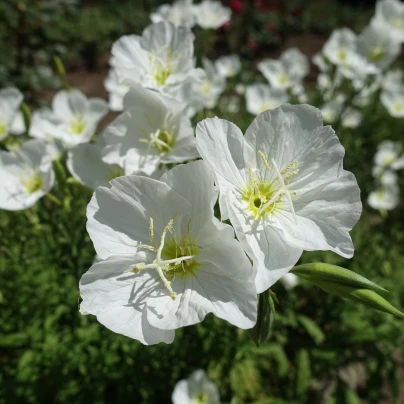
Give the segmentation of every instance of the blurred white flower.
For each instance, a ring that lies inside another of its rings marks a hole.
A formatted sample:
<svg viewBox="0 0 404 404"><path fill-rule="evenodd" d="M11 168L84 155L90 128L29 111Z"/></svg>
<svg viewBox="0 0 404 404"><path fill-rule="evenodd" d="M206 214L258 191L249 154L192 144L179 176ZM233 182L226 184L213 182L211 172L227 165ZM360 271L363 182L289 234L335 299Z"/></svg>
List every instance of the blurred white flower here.
<svg viewBox="0 0 404 404"><path fill-rule="evenodd" d="M129 90L129 85L119 81L118 75L115 68L110 68L108 75L104 82L104 88L108 91L109 95L109 108L113 111L123 111L123 99Z"/></svg>
<svg viewBox="0 0 404 404"><path fill-rule="evenodd" d="M10 132L11 126L19 110L21 104L23 100L23 96L21 92L17 89L12 87L8 87L0 90L0 141L6 138Z"/></svg>
<svg viewBox="0 0 404 404"><path fill-rule="evenodd" d="M258 69L270 83L272 87L277 88L286 89L301 83L302 79L307 75L309 68L307 57L297 49L291 48L283 53L278 60L270 59L266 59L260 62L257 67Z"/></svg>
<svg viewBox="0 0 404 404"><path fill-rule="evenodd" d="M388 110L389 114L393 117L399 118L404 117L404 86L401 86L392 91L383 91L381 94L380 99L385 108Z"/></svg>
<svg viewBox="0 0 404 404"><path fill-rule="evenodd" d="M210 381L203 370L196 370L186 379L180 380L175 386L172 396L172 404L220 404L220 398L218 389L214 383Z"/></svg>
<svg viewBox="0 0 404 404"><path fill-rule="evenodd" d="M246 91L246 85L244 84L239 84L241 83L237 84L236 83L235 90L239 95L244 95Z"/></svg>
<svg viewBox="0 0 404 404"><path fill-rule="evenodd" d="M403 71L399 69L394 69L396 70L391 70L385 73L385 74L382 78L382 83L381 85L383 90L388 91L394 91L398 88L402 87L403 85L403 79L404 75Z"/></svg>
<svg viewBox="0 0 404 404"><path fill-rule="evenodd" d="M221 102L221 108L231 114L234 114L240 111L240 100L239 96L235 95L230 95L222 97Z"/></svg>
<svg viewBox="0 0 404 404"><path fill-rule="evenodd" d="M286 105L267 111L255 118L244 136L239 128L230 122L217 119L206 119L198 124L196 132L198 149L202 157L216 173L216 180L220 190L220 207L223 220L229 218L244 249L254 263L257 292L261 293L286 274L299 258L303 250L331 250L345 257L351 257L354 251L349 232L359 218L361 211L359 189L353 174L342 169L344 150L330 125L324 128L320 111L308 105Z"/></svg>
<svg viewBox="0 0 404 404"><path fill-rule="evenodd" d="M387 140L380 143L378 147L378 150L375 155L374 161L376 165L385 168L389 168L393 170L399 170L404 168L404 156L402 153L403 151L401 142L395 142Z"/></svg>
<svg viewBox="0 0 404 404"><path fill-rule="evenodd" d="M281 280L285 288L285 289L290 290L296 287L300 282L299 278L293 273L288 273L282 277Z"/></svg>
<svg viewBox="0 0 404 404"><path fill-rule="evenodd" d="M397 181L398 177L396 172L388 168L383 167L377 165L373 167L372 172L373 176L377 178L383 186L384 185L393 185L397 184Z"/></svg>
<svg viewBox="0 0 404 404"><path fill-rule="evenodd" d="M194 11L196 19L196 23L202 28L207 29L216 29L221 27L227 22L231 20L231 9L223 6L220 1L203 0L200 4L194 6Z"/></svg>
<svg viewBox="0 0 404 404"><path fill-rule="evenodd" d="M96 131L98 125L101 120L108 112L108 104L103 100L99 98L92 98L88 99L81 91L75 89L58 91L54 97L52 103L52 110L45 108L41 109L33 116L31 126L29 132L31 136L48 140L56 139L62 142L65 148L69 148L81 143L85 143L89 142Z"/></svg>
<svg viewBox="0 0 404 404"><path fill-rule="evenodd" d="M185 105L178 102L159 93L137 86L130 89L124 100L124 112L105 129L104 136L106 144L103 150L103 160L109 164L117 164L123 167L127 166L131 172L143 172L150 176L156 170L159 164L179 163L199 157L196 147L194 134L190 119L184 113Z"/></svg>
<svg viewBox="0 0 404 404"><path fill-rule="evenodd" d="M362 120L362 114L359 110L352 108L348 107L342 114L341 118L341 122L342 126L349 128L355 128L359 126L361 124Z"/></svg>
<svg viewBox="0 0 404 404"><path fill-rule="evenodd" d="M163 21L149 26L143 31L142 36L132 35L123 36L113 44L111 64L116 70L120 82L128 84L135 84L162 92L167 93L178 91L178 87L183 86L187 79L199 79L203 71L194 67L195 63L193 58L194 46L194 36L188 28L181 26L176 27L167 21Z"/></svg>
<svg viewBox="0 0 404 404"><path fill-rule="evenodd" d="M24 116L22 112L18 111L15 116L10 126L9 132L14 135L18 136L23 134L26 132L26 128L24 120Z"/></svg>
<svg viewBox="0 0 404 404"><path fill-rule="evenodd" d="M157 23L163 21L167 21L176 26L184 26L188 28L192 28L195 24L194 7L191 0L178 0L171 4L163 4L150 16L153 23Z"/></svg>
<svg viewBox="0 0 404 404"><path fill-rule="evenodd" d="M376 12L374 20L384 26L386 30L389 30L394 39L400 42L404 42L404 5L401 1L395 0L379 0L376 5Z"/></svg>
<svg viewBox="0 0 404 404"><path fill-rule="evenodd" d="M371 207L375 209L392 210L398 206L399 202L399 194L400 194L398 186L394 184L395 185L389 185L383 186L374 191L369 194L368 199L368 203Z"/></svg>
<svg viewBox="0 0 404 404"><path fill-rule="evenodd" d="M0 209L11 210L23 210L31 207L53 187L55 178L54 175L51 156L47 152L46 143L40 140L34 140L26 141L19 150L9 152L3 151L0 152Z"/></svg>
<svg viewBox="0 0 404 404"><path fill-rule="evenodd" d="M325 122L328 123L333 123L337 121L342 111L342 107L341 103L336 100L327 103L323 105L320 109L322 115Z"/></svg>
<svg viewBox="0 0 404 404"><path fill-rule="evenodd" d="M80 293L83 300L80 307L82 314L94 314L102 324L113 331L140 340L143 344L171 343L174 338L175 329L201 322L207 314L211 313L243 329L250 328L256 323L257 295L254 285L252 266L234 235L232 227L222 223L213 216L213 208L218 196L213 174L202 160L176 167L162 176L160 181L140 176L127 176L111 180L111 188L98 187L87 209L87 228L97 253L104 260L94 265L80 280Z"/></svg>
<svg viewBox="0 0 404 404"><path fill-rule="evenodd" d="M269 86L264 84L253 84L255 85L248 86L246 90L246 101L247 105L246 108L248 112L254 115L257 115L268 109L273 109L287 102L289 98L285 91L278 89L273 89Z"/></svg>
<svg viewBox="0 0 404 404"><path fill-rule="evenodd" d="M358 70L363 69L363 73L368 73L372 74L380 72L389 66L397 57L400 51L400 44L395 40L394 40L389 31L384 25L376 22L373 22L364 29L357 39L357 51L363 63L363 66L358 64Z"/></svg>
<svg viewBox="0 0 404 404"><path fill-rule="evenodd" d="M312 63L322 72L327 73L325 72L330 72L331 68L331 65L326 61L322 52L319 52L312 57Z"/></svg>
<svg viewBox="0 0 404 404"><path fill-rule="evenodd" d="M356 52L356 42L357 38L353 31L347 28L341 28L333 31L331 35L325 44L323 48L323 54L327 57L329 61L335 65L339 65L352 66L358 63L358 56Z"/></svg>
<svg viewBox="0 0 404 404"><path fill-rule="evenodd" d="M219 58L215 61L215 66L218 72L221 76L226 78L233 77L238 74L241 69L241 64L240 57L236 54L231 54L233 55L223 56Z"/></svg>

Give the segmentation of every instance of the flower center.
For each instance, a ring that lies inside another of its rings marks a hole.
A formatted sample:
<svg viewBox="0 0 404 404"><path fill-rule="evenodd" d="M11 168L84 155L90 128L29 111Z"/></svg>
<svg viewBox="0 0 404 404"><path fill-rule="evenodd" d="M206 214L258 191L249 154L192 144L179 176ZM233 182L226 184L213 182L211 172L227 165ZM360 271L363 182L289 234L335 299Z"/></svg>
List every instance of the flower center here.
<svg viewBox="0 0 404 404"><path fill-rule="evenodd" d="M290 80L290 79L289 75L288 75L284 73L285 74L281 74L278 76L278 80L279 84L287 84Z"/></svg>
<svg viewBox="0 0 404 404"><path fill-rule="evenodd" d="M154 82L159 86L164 86L168 77L172 74L171 61L171 50L167 48L166 57L166 62L157 54L150 54L149 59L151 67L151 76Z"/></svg>
<svg viewBox="0 0 404 404"><path fill-rule="evenodd" d="M201 88L201 92L206 95L210 93L212 88L212 82L210 80L206 80L202 85Z"/></svg>
<svg viewBox="0 0 404 404"><path fill-rule="evenodd" d="M338 52L338 59L343 62L345 62L347 58L347 51L345 47L341 47Z"/></svg>
<svg viewBox="0 0 404 404"><path fill-rule="evenodd" d="M195 404L208 404L208 398L207 394L203 392L200 392L195 395L194 394L193 400Z"/></svg>
<svg viewBox="0 0 404 404"><path fill-rule="evenodd" d="M394 112L399 113L403 112L404 110L404 104L400 103L398 103L393 106L393 108Z"/></svg>
<svg viewBox="0 0 404 404"><path fill-rule="evenodd" d="M7 124L0 121L0 137L4 136L5 135L6 135L8 127Z"/></svg>
<svg viewBox="0 0 404 404"><path fill-rule="evenodd" d="M75 135L81 135L84 131L86 127L86 121L84 117L82 116L76 115L70 120L69 129L70 133L74 134Z"/></svg>
<svg viewBox="0 0 404 404"><path fill-rule="evenodd" d="M260 114L261 113L269 109L272 109L274 104L272 101L268 100L264 102L263 102L260 107L259 110Z"/></svg>
<svg viewBox="0 0 404 404"><path fill-rule="evenodd" d="M44 181L43 180L42 176L38 173L36 172L27 177L20 179L23 184L25 188L25 192L28 194L32 194L42 189Z"/></svg>
<svg viewBox="0 0 404 404"><path fill-rule="evenodd" d="M384 52L383 48L380 46L375 46L369 50L369 58L374 62L378 62L382 59L383 59L385 53Z"/></svg>
<svg viewBox="0 0 404 404"><path fill-rule="evenodd" d="M399 17L394 17L390 19L390 21L391 25L400 30L404 28L404 23L403 18Z"/></svg>

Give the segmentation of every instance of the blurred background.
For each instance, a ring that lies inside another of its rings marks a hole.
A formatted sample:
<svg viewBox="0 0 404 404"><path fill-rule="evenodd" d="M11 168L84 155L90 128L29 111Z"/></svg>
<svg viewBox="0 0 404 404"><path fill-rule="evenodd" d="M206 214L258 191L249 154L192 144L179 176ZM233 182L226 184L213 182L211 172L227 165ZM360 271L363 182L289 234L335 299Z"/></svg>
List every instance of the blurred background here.
<svg viewBox="0 0 404 404"><path fill-rule="evenodd" d="M0 403L111 403L128 401L134 403L168 403L175 383L201 367L218 386L223 402L256 404L307 403L404 403L404 324L393 317L329 295L305 283L289 290L280 282L273 287L279 303L269 342L256 348L246 333L210 315L198 326L178 330L174 344L146 347L135 341L109 331L93 318L79 315L78 280L94 260L94 250L85 229L85 209L92 192L80 190L67 218L54 209L14 212L0 211ZM117 1L33 0L2 0L0 4L0 88L13 85L24 93L26 103L33 109L48 104L61 84L52 59L58 55L66 68L68 82L81 90L89 97L109 97L103 83L109 71L108 62L112 43L124 34L140 34L150 22L150 13L166 1L140 0ZM255 75L257 62L266 57L277 58L285 48L297 47L310 59L320 50L333 29L346 26L359 33L374 14L375 1L333 0L252 0L248 1L222 1L233 10L231 22L214 32L214 46L206 47L202 30L195 30L196 57L204 55L211 59L237 52L242 60L245 83ZM363 216L352 233L356 251L354 259L346 260L334 254L321 252L303 253L302 262L322 261L343 266L358 272L391 291L390 302L400 308L404 308L404 207L402 202L398 208L385 217L366 206ZM384 139L403 140L404 120L392 118L380 107L357 129L340 128L338 134L347 150L345 167L356 174L362 193L367 196L372 181L371 162L379 142ZM244 110L240 112L223 111L219 108L215 114L234 121L244 130L254 118ZM315 87L318 70L313 64L305 85ZM235 83L231 83L226 92L233 95ZM110 113L102 125L110 121L117 114ZM403 56L395 64L403 68Z"/></svg>

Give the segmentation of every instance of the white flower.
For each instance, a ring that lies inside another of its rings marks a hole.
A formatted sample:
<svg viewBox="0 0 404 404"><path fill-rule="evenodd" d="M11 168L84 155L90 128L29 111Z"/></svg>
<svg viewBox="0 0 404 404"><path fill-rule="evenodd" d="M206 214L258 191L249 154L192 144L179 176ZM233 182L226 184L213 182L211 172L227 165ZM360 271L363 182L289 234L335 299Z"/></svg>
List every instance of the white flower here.
<svg viewBox="0 0 404 404"><path fill-rule="evenodd" d="M238 74L241 69L241 62L239 57L236 53L231 55L225 56L218 58L215 62L215 66L218 72L221 76L226 78L231 77L233 77Z"/></svg>
<svg viewBox="0 0 404 404"><path fill-rule="evenodd" d="M204 0L199 4L194 6L194 11L196 18L196 24L205 29L215 29L219 28L231 19L231 9L223 6L219 1Z"/></svg>
<svg viewBox="0 0 404 404"><path fill-rule="evenodd" d="M332 63L336 65L346 65L351 66L357 63L358 56L356 52L356 36L353 31L347 28L341 28L343 29L334 30L329 38L325 44L323 48L323 53L328 59Z"/></svg>
<svg viewBox="0 0 404 404"><path fill-rule="evenodd" d="M119 164L122 168L126 164L130 164L132 172L143 172L150 175L156 170L159 164L179 163L199 157L196 147L195 139L191 122L184 112L185 106L159 93L137 86L130 89L124 100L124 112L107 127L104 133L106 145L103 151L103 160L110 164Z"/></svg>
<svg viewBox="0 0 404 404"><path fill-rule="evenodd" d="M396 172L388 168L383 167L377 165L373 167L372 172L373 176L377 178L383 186L384 185L396 185L398 177Z"/></svg>
<svg viewBox="0 0 404 404"><path fill-rule="evenodd" d="M173 404L220 404L220 398L218 390L215 384L211 381L208 378L203 370L196 370L186 379L180 380L175 386L172 396L172 400Z"/></svg>
<svg viewBox="0 0 404 404"><path fill-rule="evenodd" d="M342 114L341 119L342 126L349 128L355 128L357 127L361 124L362 120L362 114L359 110L352 108L348 107Z"/></svg>
<svg viewBox="0 0 404 404"><path fill-rule="evenodd" d="M0 152L0 209L11 210L21 210L26 209L32 206L43 196L50 191L54 184L54 175L51 156L47 152L46 143L40 140L31 140L24 143L22 147L17 151L5 152Z"/></svg>
<svg viewBox="0 0 404 404"><path fill-rule="evenodd" d="M287 102L289 97L283 90L279 89L273 89L269 86L264 84L253 84L255 85L248 86L246 90L246 95L247 111L254 115L257 115L268 109L273 109Z"/></svg>
<svg viewBox="0 0 404 404"><path fill-rule="evenodd" d="M188 28L192 28L195 24L195 18L192 0L179 0L171 4L163 4L150 16L153 23L157 23L163 21L167 21L176 26L182 25Z"/></svg>
<svg viewBox="0 0 404 404"><path fill-rule="evenodd" d="M404 86L400 86L393 91L383 91L381 94L380 99L385 108L388 110L389 114L393 117L399 118L404 117Z"/></svg>
<svg viewBox="0 0 404 404"><path fill-rule="evenodd" d="M23 113L20 111L18 111L15 116L10 126L9 130L11 134L19 136L20 135L24 134L26 131L26 127L25 125Z"/></svg>
<svg viewBox="0 0 404 404"><path fill-rule="evenodd" d="M330 71L331 69L331 65L326 61L322 52L319 52L312 57L312 62L320 71L325 73Z"/></svg>
<svg viewBox="0 0 404 404"><path fill-rule="evenodd" d="M381 85L383 90L388 91L395 91L397 88L402 87L403 83L403 71L399 69L395 69L387 72L385 74L382 78L382 83Z"/></svg>
<svg viewBox="0 0 404 404"><path fill-rule="evenodd" d="M320 110L324 120L327 123L334 123L339 117L341 113L342 109L342 105L336 100L324 104Z"/></svg>
<svg viewBox="0 0 404 404"><path fill-rule="evenodd" d="M393 210L398 206L399 202L399 189L397 184L382 186L375 191L371 192L368 197L368 203L373 209L386 210Z"/></svg>
<svg viewBox="0 0 404 404"><path fill-rule="evenodd" d="M364 73L369 73L373 74L381 71L388 67L396 58L400 51L400 44L395 40L393 38L388 30L381 23L374 22L367 26L357 39L357 51L364 65L358 68L359 72L362 69Z"/></svg>
<svg viewBox="0 0 404 404"><path fill-rule="evenodd" d="M0 90L0 141L6 138L10 132L10 128L16 116L22 102L23 96L21 92L18 89L11 87Z"/></svg>
<svg viewBox="0 0 404 404"><path fill-rule="evenodd" d="M206 119L197 125L197 147L204 160L214 169L220 192L220 206L223 219L229 217L248 256L253 259L256 272L256 286L259 294L286 274L299 258L303 250L331 250L345 257L353 256L353 246L348 232L359 219L361 211L359 189L353 174L342 169L344 150L331 127L323 127L320 110L307 105L292 105L286 104L274 110L269 110L256 117L244 136L238 127L228 121L216 119Z"/></svg>
<svg viewBox="0 0 404 404"><path fill-rule="evenodd" d="M246 85L244 84L238 83L240 84L236 84L235 89L236 93L240 95L244 95L246 91Z"/></svg>
<svg viewBox="0 0 404 404"><path fill-rule="evenodd" d="M384 26L386 30L388 30L395 39L400 42L404 42L404 5L401 1L393 0L379 0L376 5L376 12L374 20Z"/></svg>
<svg viewBox="0 0 404 404"><path fill-rule="evenodd" d="M272 87L277 88L286 89L301 83L302 79L307 75L309 68L308 59L298 49L292 48L282 54L279 60L269 59L265 59L258 64L258 69L270 83Z"/></svg>
<svg viewBox="0 0 404 404"><path fill-rule="evenodd" d="M104 85L105 89L109 92L109 108L113 111L122 111L123 107L123 99L129 90L129 85L124 83L120 83L119 80L118 75L115 68L111 68L106 79L105 78Z"/></svg>
<svg viewBox="0 0 404 404"><path fill-rule="evenodd" d="M160 181L140 176L127 176L111 180L111 189L98 187L87 209L87 228L97 253L103 261L90 268L80 281L80 292L83 299L80 309L83 314L94 314L100 322L113 331L137 339L145 344L173 341L175 329L201 322L207 314L211 313L241 328L251 328L256 320L257 293L254 286L252 267L240 245L235 239L231 226L222 223L213 216L213 210L217 197L213 175L203 162L199 161L176 167L161 177Z"/></svg>
<svg viewBox="0 0 404 404"><path fill-rule="evenodd" d="M234 95L230 95L222 97L221 102L221 108L222 108L229 113L232 114L239 112L240 108L240 99L238 96Z"/></svg>
<svg viewBox="0 0 404 404"><path fill-rule="evenodd" d="M299 278L293 273L287 273L281 278L281 282L282 282L285 288L285 289L290 290L296 287L300 282Z"/></svg>
<svg viewBox="0 0 404 404"><path fill-rule="evenodd" d="M188 78L199 79L203 71L194 68L193 51L194 36L190 30L182 26L176 27L170 23L163 21L149 26L143 31L142 36L133 35L123 36L113 44L111 64L116 69L120 82L125 82L129 84L137 84L144 87L167 93L178 91L178 87L182 86Z"/></svg>
<svg viewBox="0 0 404 404"><path fill-rule="evenodd" d="M226 81L225 77L219 75L217 70L212 62L205 58L203 58L202 61L204 70L206 74L206 78L200 81L195 83L195 92L199 97L201 101L202 99L203 106L210 109L215 107L221 94L223 93L225 87Z"/></svg>
<svg viewBox="0 0 404 404"><path fill-rule="evenodd" d="M393 142L388 140L380 143L378 147L378 150L375 156L374 161L376 165L385 168L389 168L393 170L399 170L404 168L404 155L402 155L402 144L399 142Z"/></svg>
<svg viewBox="0 0 404 404"><path fill-rule="evenodd" d="M65 147L69 148L81 143L86 143L90 141L96 130L97 126L100 121L108 112L108 105L104 100L97 98L92 98L88 99L80 90L63 90L58 92L54 97L52 103L52 110L48 109L41 109L33 118L29 133L34 137L46 139L56 139L62 142Z"/></svg>

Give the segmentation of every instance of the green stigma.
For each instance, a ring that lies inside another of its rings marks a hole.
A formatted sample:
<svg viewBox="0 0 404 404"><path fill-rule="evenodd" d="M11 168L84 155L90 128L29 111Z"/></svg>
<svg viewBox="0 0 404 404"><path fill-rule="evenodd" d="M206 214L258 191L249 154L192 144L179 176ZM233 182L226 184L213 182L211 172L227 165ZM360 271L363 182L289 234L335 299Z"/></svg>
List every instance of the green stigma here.
<svg viewBox="0 0 404 404"><path fill-rule="evenodd" d="M187 256L196 256L200 253L200 249L186 233L180 240L172 237L166 239L162 253L162 258L165 260L175 259ZM177 276L181 278L185 278L190 276L194 276L201 264L193 259L188 259L190 260L183 261L173 264L173 268L167 273L171 279Z"/></svg>
<svg viewBox="0 0 404 404"><path fill-rule="evenodd" d="M281 84L285 84L289 82L290 81L290 77L286 74L282 74L278 76L278 82Z"/></svg>
<svg viewBox="0 0 404 404"><path fill-rule="evenodd" d="M383 48L379 46L374 46L369 52L369 58L374 62L378 62L383 58L385 53L384 52Z"/></svg>
<svg viewBox="0 0 404 404"><path fill-rule="evenodd" d="M22 180L25 190L27 194L32 194L42 189L43 185L44 182L42 176L38 173L36 173L27 179Z"/></svg>
<svg viewBox="0 0 404 404"><path fill-rule="evenodd" d="M160 86L163 86L166 82L167 78L171 75L171 71L168 69L162 67L158 67L153 73L152 77L155 82Z"/></svg>
<svg viewBox="0 0 404 404"><path fill-rule="evenodd" d="M276 188L273 183L265 182L255 182L252 184L250 183L245 191L243 192L242 197L243 200L248 203L248 210L252 213L255 218L263 218L267 214L271 214L276 212L281 202L280 198L276 200L271 204L263 209L261 208L276 194Z"/></svg>
<svg viewBox="0 0 404 404"><path fill-rule="evenodd" d="M6 135L8 127L7 124L3 123L4 124L0 124L0 137L4 136L5 135Z"/></svg>
<svg viewBox="0 0 404 404"><path fill-rule="evenodd" d="M75 135L81 135L84 131L86 128L86 122L84 118L79 116L74 116L70 122L69 129L70 133L71 133Z"/></svg>
<svg viewBox="0 0 404 404"><path fill-rule="evenodd" d="M153 143L153 145L158 152L162 154L164 154L168 152L174 147L175 141L175 137L173 133L167 130L160 130L158 135L156 139Z"/></svg>

